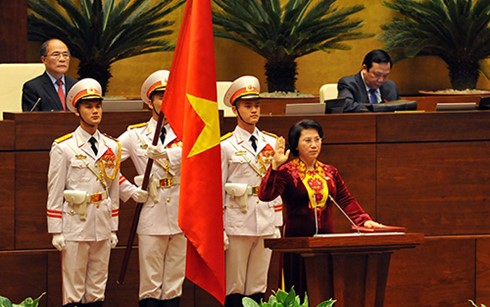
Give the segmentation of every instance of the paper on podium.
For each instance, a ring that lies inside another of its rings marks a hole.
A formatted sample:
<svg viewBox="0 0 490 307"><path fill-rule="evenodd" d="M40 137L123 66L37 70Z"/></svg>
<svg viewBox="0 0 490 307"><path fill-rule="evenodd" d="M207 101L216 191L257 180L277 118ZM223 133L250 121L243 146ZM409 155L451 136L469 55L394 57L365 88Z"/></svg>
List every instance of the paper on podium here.
<svg viewBox="0 0 490 307"><path fill-rule="evenodd" d="M357 230L354 226L351 227L351 231L353 232L372 233L396 232L400 232L404 233L406 232L406 228L401 226L394 226L384 225L384 227L376 227L370 228L362 226L358 226Z"/></svg>

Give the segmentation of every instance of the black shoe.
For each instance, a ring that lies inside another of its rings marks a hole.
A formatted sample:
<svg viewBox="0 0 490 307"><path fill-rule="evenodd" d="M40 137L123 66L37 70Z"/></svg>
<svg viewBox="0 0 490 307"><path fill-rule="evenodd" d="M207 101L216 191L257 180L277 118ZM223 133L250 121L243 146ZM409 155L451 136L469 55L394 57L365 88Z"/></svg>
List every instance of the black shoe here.
<svg viewBox="0 0 490 307"><path fill-rule="evenodd" d="M242 298L243 300L244 295L236 293L235 294L231 294L226 296L225 301L225 307L243 307Z"/></svg>
<svg viewBox="0 0 490 307"><path fill-rule="evenodd" d="M180 305L180 297L176 297L168 300L163 300L159 302L161 302L160 306L163 307L179 307Z"/></svg>
<svg viewBox="0 0 490 307"><path fill-rule="evenodd" d="M247 296L249 297L259 304L259 306L262 300L263 302L265 295L265 293L257 293L255 294Z"/></svg>
<svg viewBox="0 0 490 307"><path fill-rule="evenodd" d="M77 305L81 307L83 306L86 307L103 307L103 303L105 302L102 301L96 301L98 302L83 303L85 304Z"/></svg>
<svg viewBox="0 0 490 307"><path fill-rule="evenodd" d="M139 307L158 307L162 306L161 303L162 301L159 300L154 298L145 298L147 299L140 300L139 303Z"/></svg>

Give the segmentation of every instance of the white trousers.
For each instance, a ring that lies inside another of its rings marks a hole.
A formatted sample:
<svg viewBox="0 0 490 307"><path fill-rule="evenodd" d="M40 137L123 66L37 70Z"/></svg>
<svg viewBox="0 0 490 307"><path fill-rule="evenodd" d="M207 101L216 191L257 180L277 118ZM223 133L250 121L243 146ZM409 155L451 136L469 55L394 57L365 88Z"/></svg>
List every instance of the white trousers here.
<svg viewBox="0 0 490 307"><path fill-rule="evenodd" d="M147 298L154 298L160 300L168 300L182 295L182 287L185 276L185 267L186 239L183 233L175 235L138 235L139 253L139 267L140 275L139 300Z"/></svg>
<svg viewBox="0 0 490 307"><path fill-rule="evenodd" d="M272 236L263 237L253 236L233 236L229 235L229 247L225 253L226 267L226 295L237 293L245 295L251 295L257 293L265 293L267 286L267 279L272 251L264 246L264 239Z"/></svg>
<svg viewBox="0 0 490 307"><path fill-rule="evenodd" d="M70 303L76 303L78 302L87 303L99 301L104 301L106 284L107 284L109 263L111 247L110 240L105 240L96 242L90 241L91 242L65 241L66 247L61 253L62 267L62 293L63 305Z"/></svg>

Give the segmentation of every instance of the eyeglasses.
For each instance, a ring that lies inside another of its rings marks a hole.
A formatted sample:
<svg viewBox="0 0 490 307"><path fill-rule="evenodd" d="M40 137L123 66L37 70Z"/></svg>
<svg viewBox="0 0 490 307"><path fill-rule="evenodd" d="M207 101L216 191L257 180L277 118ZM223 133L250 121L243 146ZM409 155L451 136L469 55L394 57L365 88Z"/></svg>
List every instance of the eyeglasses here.
<svg viewBox="0 0 490 307"><path fill-rule="evenodd" d="M306 138L301 141L303 142L309 146L310 146L314 143L315 144L320 144L322 142L322 138L318 137L312 139L310 138Z"/></svg>
<svg viewBox="0 0 490 307"><path fill-rule="evenodd" d="M51 54L47 56L49 56L57 60L59 60L61 57L66 58L70 58L71 54L68 52L54 52Z"/></svg>

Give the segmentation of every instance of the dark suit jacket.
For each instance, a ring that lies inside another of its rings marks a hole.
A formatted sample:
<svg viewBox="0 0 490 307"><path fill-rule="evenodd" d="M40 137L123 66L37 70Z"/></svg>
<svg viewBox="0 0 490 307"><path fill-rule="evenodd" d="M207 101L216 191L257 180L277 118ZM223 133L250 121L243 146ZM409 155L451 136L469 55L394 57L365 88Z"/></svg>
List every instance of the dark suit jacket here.
<svg viewBox="0 0 490 307"><path fill-rule="evenodd" d="M62 105L54 86L46 72L41 75L28 81L23 85L22 104L22 110L29 113L39 98L41 99L33 111L56 111L63 110ZM65 95L78 80L65 75Z"/></svg>
<svg viewBox="0 0 490 307"><path fill-rule="evenodd" d="M369 100L365 85L361 76L361 71L358 74L341 78L338 82L338 97L346 97L346 104L344 108L344 112L364 112L368 111L367 105L370 105ZM380 87L381 98L383 102L388 101L399 100L400 98L396 84L392 80L387 80L387 82Z"/></svg>

